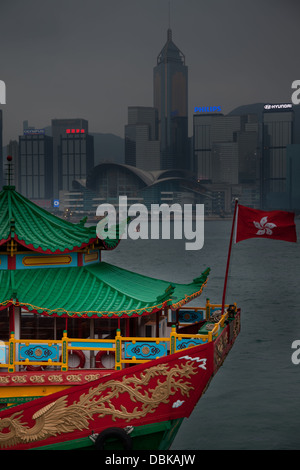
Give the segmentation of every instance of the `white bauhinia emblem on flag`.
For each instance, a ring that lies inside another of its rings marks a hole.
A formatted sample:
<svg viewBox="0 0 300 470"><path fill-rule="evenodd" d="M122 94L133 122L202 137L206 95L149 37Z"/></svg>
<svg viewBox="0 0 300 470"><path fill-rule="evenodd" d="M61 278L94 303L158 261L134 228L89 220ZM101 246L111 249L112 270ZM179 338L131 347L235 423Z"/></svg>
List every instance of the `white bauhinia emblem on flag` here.
<svg viewBox="0 0 300 470"><path fill-rule="evenodd" d="M261 219L260 222L253 221L253 223L258 230L256 233L256 235L262 235L266 234L268 235L272 235L273 233L272 228L273 230L276 226L277 228L276 224L267 222L268 218L267 216Z"/></svg>

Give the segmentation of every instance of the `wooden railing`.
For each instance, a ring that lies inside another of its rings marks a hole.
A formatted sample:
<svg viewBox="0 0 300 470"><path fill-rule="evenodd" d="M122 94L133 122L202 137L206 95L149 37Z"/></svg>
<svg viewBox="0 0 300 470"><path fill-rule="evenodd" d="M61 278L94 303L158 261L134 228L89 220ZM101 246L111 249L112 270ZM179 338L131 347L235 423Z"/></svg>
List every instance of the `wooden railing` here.
<svg viewBox="0 0 300 470"><path fill-rule="evenodd" d="M30 367L60 367L62 371L67 371L69 367L69 355L71 351L89 351L94 353L104 351L115 354L115 370L121 370L124 364L133 364L142 363L197 345L213 341L221 332L228 317L227 311L215 324L209 323L211 311L222 306L208 303L204 309L206 320L206 324L211 327L204 333L202 328L198 334L183 334L176 331L176 327L172 325L170 337L123 337L118 329L114 339L90 339L68 338L66 330L61 340L36 340L16 339L12 332L8 342L0 342L0 368L6 368L10 372L15 372L17 366ZM190 307L186 310L193 311Z"/></svg>

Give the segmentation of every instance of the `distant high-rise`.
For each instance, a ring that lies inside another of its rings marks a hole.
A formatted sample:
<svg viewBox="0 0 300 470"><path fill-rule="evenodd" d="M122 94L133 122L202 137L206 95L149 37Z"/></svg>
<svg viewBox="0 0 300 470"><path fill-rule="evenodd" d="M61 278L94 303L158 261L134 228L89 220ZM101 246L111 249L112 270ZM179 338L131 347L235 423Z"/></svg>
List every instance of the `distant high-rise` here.
<svg viewBox="0 0 300 470"><path fill-rule="evenodd" d="M18 177L18 186L21 194L30 199L52 199L53 175L53 146L52 137L46 135L42 133L32 134L20 136L19 139Z"/></svg>
<svg viewBox="0 0 300 470"><path fill-rule="evenodd" d="M240 183L249 184L256 184L259 178L259 157L258 153L259 140L258 142L259 133L258 120L257 115L227 115L217 114L194 114L194 169L198 179L203 182L236 184Z"/></svg>
<svg viewBox="0 0 300 470"><path fill-rule="evenodd" d="M293 211L297 211L299 214L300 208L300 187L299 183L300 167L300 144L292 144L287 146L287 190L289 202L289 209Z"/></svg>
<svg viewBox="0 0 300 470"><path fill-rule="evenodd" d="M125 163L145 170L160 170L160 144L158 138L158 126L157 109L150 107L128 107L128 123L125 127Z"/></svg>
<svg viewBox="0 0 300 470"><path fill-rule="evenodd" d="M61 161L60 144L61 146L61 136L65 136L67 129L83 129L88 134L88 121L80 118L75 118L73 119L53 119L52 122L53 151L53 198L58 198L59 192L62 188L59 182L61 179L60 175Z"/></svg>
<svg viewBox="0 0 300 470"><path fill-rule="evenodd" d="M19 157L19 146L18 141L14 140L10 140L8 145L6 147L6 154L11 156L13 165L12 166L12 183L16 188L17 191L19 191L18 167Z"/></svg>
<svg viewBox="0 0 300 470"><path fill-rule="evenodd" d="M222 142L218 143L214 142L212 149L212 182L215 183L238 184L239 180L239 175L238 146L237 142Z"/></svg>
<svg viewBox="0 0 300 470"><path fill-rule="evenodd" d="M237 134L241 128L241 116L225 116L222 114L194 114L194 147L195 169L198 179L204 182L212 182L238 183L238 158L236 148ZM228 169L224 174L223 167ZM232 151L232 157L229 156Z"/></svg>
<svg viewBox="0 0 300 470"><path fill-rule="evenodd" d="M158 110L159 128L159 136L161 151L161 169L170 169L175 168L188 169L190 165L188 146L188 68L185 64L185 57L172 40L172 32L169 27L167 34L167 41L157 58L157 64L154 68L153 73L154 107Z"/></svg>
<svg viewBox="0 0 300 470"><path fill-rule="evenodd" d="M74 180L86 179L89 172L94 166L94 141L93 137L86 133L84 129L66 129L64 135L61 135L60 140L58 166L58 182L60 190L66 190L70 191L72 188L72 184Z"/></svg>
<svg viewBox="0 0 300 470"><path fill-rule="evenodd" d="M289 198L287 186L287 146L293 143L294 112L290 104L286 105L266 105L263 114L263 130L262 135L263 139L262 152L262 206L266 209L284 209L289 208Z"/></svg>
<svg viewBox="0 0 300 470"><path fill-rule="evenodd" d="M210 193L210 197L205 202L205 210L209 213L215 214L230 213L234 206L232 202L236 196L241 203L258 209L260 202L260 187L259 172L260 166L259 127L258 116L254 114L234 115L225 116L220 113L202 113L194 115L193 120L194 134L193 132L194 172L198 179Z"/></svg>

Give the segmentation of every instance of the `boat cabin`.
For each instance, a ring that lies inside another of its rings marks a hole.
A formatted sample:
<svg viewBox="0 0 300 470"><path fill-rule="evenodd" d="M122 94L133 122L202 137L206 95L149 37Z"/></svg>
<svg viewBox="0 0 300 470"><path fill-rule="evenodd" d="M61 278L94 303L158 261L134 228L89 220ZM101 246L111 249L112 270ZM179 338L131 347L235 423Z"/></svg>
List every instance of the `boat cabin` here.
<svg viewBox="0 0 300 470"><path fill-rule="evenodd" d="M185 348L210 341L218 335L228 318L228 312L221 317L219 305L211 305L208 299L202 308L188 308L186 304L201 294L209 276L209 268L188 284L176 284L138 274L101 261L101 251L116 249L120 239L104 241L97 237L96 226L86 227L84 221L77 224L61 219L39 207L16 191L14 186L6 185L0 194L0 368L0 372L7 373L94 370L119 370L130 365L164 356Z"/></svg>

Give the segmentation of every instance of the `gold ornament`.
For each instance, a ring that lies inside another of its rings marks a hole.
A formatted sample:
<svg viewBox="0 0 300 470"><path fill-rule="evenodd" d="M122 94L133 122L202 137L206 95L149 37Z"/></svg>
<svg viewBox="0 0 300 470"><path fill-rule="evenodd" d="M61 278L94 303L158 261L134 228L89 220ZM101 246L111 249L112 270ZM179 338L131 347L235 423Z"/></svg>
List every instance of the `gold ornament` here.
<svg viewBox="0 0 300 470"><path fill-rule="evenodd" d="M43 407L34 413L30 421L36 421L31 427L27 422L22 421L23 417L23 410L19 411L6 418L0 419L0 448L10 447L19 444L25 444L42 440L65 433L70 433L76 430L88 429L90 420L96 415L100 418L110 415L114 421L118 418L127 422L144 417L149 413L154 413L161 403L169 403L171 396L180 391L181 395L189 397L190 391L194 388L189 380L191 376L198 373L197 366L193 365L192 361L188 361L182 364L171 367L165 364L160 364L140 373L129 377L124 376L121 380L110 380L105 383L90 388L87 394L83 393L77 402L68 405L67 396L63 396ZM136 406L131 410L120 404L117 409L113 401L122 394L126 394ZM146 387L154 377L158 377L153 388Z"/></svg>

